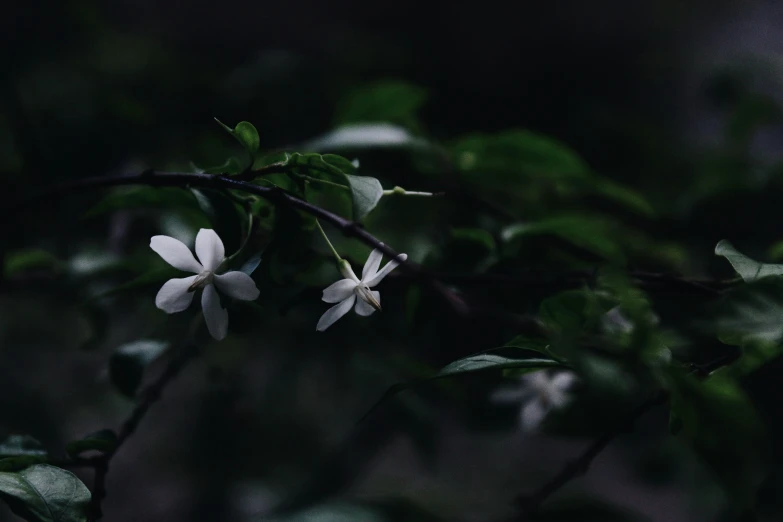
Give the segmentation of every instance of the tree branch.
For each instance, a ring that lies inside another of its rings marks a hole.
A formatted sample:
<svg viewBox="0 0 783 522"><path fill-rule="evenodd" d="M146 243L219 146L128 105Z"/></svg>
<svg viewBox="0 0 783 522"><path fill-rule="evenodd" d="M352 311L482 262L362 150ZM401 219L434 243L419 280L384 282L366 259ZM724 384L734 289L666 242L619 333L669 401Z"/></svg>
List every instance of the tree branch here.
<svg viewBox="0 0 783 522"><path fill-rule="evenodd" d="M656 407L665 404L669 399L669 392L662 390L636 407L613 429L597 439L586 448L580 456L566 464L555 476L534 492L530 494L518 496L516 502L520 509L520 516L516 519L523 522L536 513L544 502L570 482L575 479L586 474L595 458L619 436L632 430L636 422L647 413ZM707 378L712 372L733 362L741 355L738 349L726 355L703 365L691 365L691 372L701 378Z"/></svg>
<svg viewBox="0 0 783 522"><path fill-rule="evenodd" d="M70 466L91 465L95 471L90 508L90 520L94 522L102 517L102 501L106 495L106 488L105 484L111 460L130 437L134 434L151 407L160 399L164 390L199 353L197 346L192 344L182 349L168 364L158 378L145 389L138 403L129 416L123 423L118 433L116 444L112 450L92 459L77 459L71 462Z"/></svg>
<svg viewBox="0 0 783 522"><path fill-rule="evenodd" d="M430 276L417 264L399 259L396 251L373 236L359 224L310 203L276 187L260 186L223 175L213 175L196 173L162 172L149 170L139 174L113 177L92 177L57 185L31 199L26 200L3 213L3 219L7 219L26 208L69 191L75 191L105 187L132 185L146 185L156 187L168 187L200 186L207 187L238 190L263 197L273 203L284 205L303 211L337 228L345 235L356 239L380 251L387 256L396 260L409 276L429 286L446 300L459 316L469 316L472 312L462 299L435 278ZM273 172L281 172L284 166L273 164L268 167L251 172L254 178Z"/></svg>

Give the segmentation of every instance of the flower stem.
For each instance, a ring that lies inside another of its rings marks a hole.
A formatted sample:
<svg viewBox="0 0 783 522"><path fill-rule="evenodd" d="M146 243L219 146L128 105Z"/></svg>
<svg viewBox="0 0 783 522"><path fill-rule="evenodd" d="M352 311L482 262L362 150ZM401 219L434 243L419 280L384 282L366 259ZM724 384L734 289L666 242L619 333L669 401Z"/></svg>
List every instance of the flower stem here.
<svg viewBox="0 0 783 522"><path fill-rule="evenodd" d="M396 185L393 189L383 190L383 195L386 196L396 195L407 196L415 196L434 197L443 196L445 193L437 193L414 191L408 191Z"/></svg>
<svg viewBox="0 0 783 522"><path fill-rule="evenodd" d="M319 220L316 217L315 221L318 228L329 247L339 264L342 260L342 259L339 255L334 247L320 224Z"/></svg>

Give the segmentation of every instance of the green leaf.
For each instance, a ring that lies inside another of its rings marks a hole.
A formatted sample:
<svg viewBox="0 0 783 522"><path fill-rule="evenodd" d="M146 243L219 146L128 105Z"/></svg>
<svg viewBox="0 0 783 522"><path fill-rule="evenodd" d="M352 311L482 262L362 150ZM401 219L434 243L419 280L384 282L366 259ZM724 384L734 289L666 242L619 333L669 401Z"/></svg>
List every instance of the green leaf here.
<svg viewBox="0 0 783 522"><path fill-rule="evenodd" d="M436 373L424 378L396 384L387 389L381 398L362 418L363 421L377 408L398 393L423 383L444 378L459 376L471 373L483 371L518 369L534 370L553 367L564 367L562 363L550 358L530 358L528 352L521 350L518 357L511 356L514 350L510 350L506 347L501 347L479 354L460 359L445 366ZM493 352L499 352L505 355L499 355Z"/></svg>
<svg viewBox="0 0 783 522"><path fill-rule="evenodd" d="M234 137L252 156L257 152L260 146L260 139L257 130L251 123L244 121L240 122L233 129L226 125L216 118L215 121Z"/></svg>
<svg viewBox="0 0 783 522"><path fill-rule="evenodd" d="M18 472L0 472L0 495L14 513L30 522L86 522L91 495L87 487L73 474L65 470L45 464L39 464Z"/></svg>
<svg viewBox="0 0 783 522"><path fill-rule="evenodd" d="M589 171L585 162L573 151L563 144L549 137L526 130L512 130L493 135L477 134L466 137L456 144L454 149L457 165L463 172L498 176L509 181L520 182L519 176L556 179L581 178L587 176Z"/></svg>
<svg viewBox="0 0 783 522"><path fill-rule="evenodd" d="M597 323L604 314L609 311L611 304L608 299L603 299L599 296L586 290L569 290L549 297L543 300L539 306L539 315L544 324L553 330L572 335L577 335L585 328Z"/></svg>
<svg viewBox="0 0 783 522"><path fill-rule="evenodd" d="M728 492L744 507L753 506L756 491L763 478L768 460L768 440L761 421L752 402L736 381L722 374L713 374L709 379L699 380L679 369L672 369L671 407L675 424L680 423L682 428L679 437L689 444Z"/></svg>
<svg viewBox="0 0 783 522"><path fill-rule="evenodd" d="M260 139L257 130L250 122L242 121L234 128L234 134L238 141L251 153L255 153L260 147Z"/></svg>
<svg viewBox="0 0 783 522"><path fill-rule="evenodd" d="M551 194L559 196L598 195L613 201L637 213L648 216L653 214L652 206L639 194L595 174L579 154L566 145L551 137L526 130L515 129L493 134L472 134L458 141L452 149L455 164L464 179L480 190L493 188L518 205L520 200L525 201L530 205L542 205L545 210L549 201L543 196Z"/></svg>
<svg viewBox="0 0 783 522"><path fill-rule="evenodd" d="M488 252L494 252L496 248L495 240L491 233L485 230L477 228L455 228L451 230L451 236L455 239L473 242L482 245Z"/></svg>
<svg viewBox="0 0 783 522"><path fill-rule="evenodd" d="M731 264L734 269L743 279L746 282L754 281L763 277L783 275L783 265L777 264L770 264L760 263L738 252L728 240L722 240L715 246L715 254L726 258Z"/></svg>
<svg viewBox="0 0 783 522"><path fill-rule="evenodd" d="M738 375L746 375L781 355L780 344L783 338L783 280L776 278L766 278L733 289L727 293L714 314L714 323L719 339L724 343L741 347L742 356L731 365L731 371Z"/></svg>
<svg viewBox="0 0 783 522"><path fill-rule="evenodd" d="M506 243L512 244L521 240L528 236L541 235L554 235L565 241L614 263L619 264L624 264L625 256L622 246L614 239L610 224L604 220L590 216L578 215L563 215L535 222L510 225L502 231L501 236Z"/></svg>
<svg viewBox="0 0 783 522"><path fill-rule="evenodd" d="M39 441L27 435L10 435L5 440L0 443L0 471L10 471L23 469L32 465L44 462L48 459L48 454Z"/></svg>
<svg viewBox="0 0 783 522"><path fill-rule="evenodd" d="M353 208L353 220L360 221L372 211L383 196L383 189L380 182L375 178L363 176L344 175L351 189Z"/></svg>
<svg viewBox="0 0 783 522"><path fill-rule="evenodd" d="M4 273L6 277L11 277L25 272L34 271L58 272L62 267L60 261L50 252L40 249L27 249L9 252L5 257Z"/></svg>
<svg viewBox="0 0 783 522"><path fill-rule="evenodd" d="M167 342L152 340L140 340L120 346L112 355L109 362L110 377L113 383L120 393L130 398L134 398L137 390L142 380L145 368L165 351L169 346Z"/></svg>
<svg viewBox="0 0 783 522"><path fill-rule="evenodd" d="M83 453L89 451L98 451L102 453L108 453L115 449L117 441L117 435L113 430L105 429L90 434L79 440L69 442L66 446L66 450L69 455L74 458L78 457Z"/></svg>
<svg viewBox="0 0 783 522"><path fill-rule="evenodd" d="M558 359L551 351L549 347L549 342L543 338L536 338L524 335L518 335L504 345L504 347L522 349L541 354L548 358Z"/></svg>
<svg viewBox="0 0 783 522"><path fill-rule="evenodd" d="M427 92L423 88L403 82L384 82L361 87L348 93L338 105L337 114L338 123L380 122L384 121L414 128L417 126L417 112L427 99Z"/></svg>
<svg viewBox="0 0 783 522"><path fill-rule="evenodd" d="M380 182L376 179L371 177L354 175L356 168L351 161L341 156L336 155L304 154L295 153L290 155L287 164L301 169L318 177L324 175L336 177L340 181L345 181L351 193L353 212L353 219L358 221L362 219L373 210L383 195L383 189Z"/></svg>

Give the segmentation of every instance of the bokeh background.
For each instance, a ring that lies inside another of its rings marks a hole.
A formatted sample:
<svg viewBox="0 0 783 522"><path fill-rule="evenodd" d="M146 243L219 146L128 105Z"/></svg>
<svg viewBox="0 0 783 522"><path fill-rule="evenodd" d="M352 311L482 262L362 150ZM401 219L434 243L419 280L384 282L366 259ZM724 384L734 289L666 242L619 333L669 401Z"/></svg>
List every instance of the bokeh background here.
<svg viewBox="0 0 783 522"><path fill-rule="evenodd" d="M537 2L315 1L200 2L136 0L29 2L6 4L0 12L0 180L7 205L45 185L81 177L220 164L239 147L214 121L254 123L265 150L297 150L343 123L388 122L450 150L471 137L524 128L568 144L598 175L641 193L653 210L654 218L607 199L583 197L538 200L524 179L477 177L443 170L403 148L340 150L389 187L448 192L440 200L385 198L365 224L369 230L416 261L453 274L506 269L515 262L527 267L582 267L594 260L541 237L528 241L510 260L499 254L502 225L551 213L595 212L640 231L640 244L617 246L632 267L725 278L731 273L711 252L722 237L741 238L744 252L768 259L783 258L777 215L781 193L780 167L783 7L772 1ZM256 276L262 295L257 307L232 308L229 339L203 346L204 354L172 385L110 467L104 519L113 521L320 520L484 521L511 516L513 496L542 484L601 430L616 404L590 401L575 408L607 416L558 414L538 435L516 430L516 410L491 404L487 396L502 380L497 374L411 390L388 402L357 427L356 422L391 386L476 351L501 345L517 333L491 318L464 322L439 299L400 276L383 282L384 311L366 320L349 314L323 335L313 329L324 309L319 291L337 277L319 237L312 234L310 257L282 268L264 261ZM191 240L204 219L162 202L88 215L105 193L97 191L50 200L5 220L1 247L7 260L0 301L0 434L29 433L57 455L68 441L121 422L134 404L111 387L107 361L115 347L142 338L182 344L196 309L169 318L152 304L161 279L101 298L95 297L164 265L148 248L149 236L162 233ZM563 495L612 506L616 520L725 520L726 496L699 461L669 434L665 408L660 408L612 445ZM465 292L496 307L529 311L552 289L464 288ZM342 253L361 264L369 249L328 229ZM665 320L676 320L678 295L669 295L655 309ZM612 257L616 250L586 241L588 254ZM147 378L161 371L167 356L150 366ZM290 508L285 514L268 515L281 502ZM2 506L0 520L14 519ZM546 520L571 520L561 513Z"/></svg>

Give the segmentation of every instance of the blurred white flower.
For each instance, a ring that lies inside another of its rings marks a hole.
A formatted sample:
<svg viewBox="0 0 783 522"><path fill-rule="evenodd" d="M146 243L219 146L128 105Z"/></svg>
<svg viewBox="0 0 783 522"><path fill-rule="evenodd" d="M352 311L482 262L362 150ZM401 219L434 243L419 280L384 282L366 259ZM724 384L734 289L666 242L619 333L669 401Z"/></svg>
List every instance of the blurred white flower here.
<svg viewBox="0 0 783 522"><path fill-rule="evenodd" d="M379 250L375 249L370 254L364 266L361 279L357 278L348 262L341 259L338 266L345 279L340 280L326 288L323 292L322 300L328 303L338 303L325 312L319 320L316 329L318 331L324 331L345 314L355 305L355 312L362 316L369 316L376 310L381 310L379 291L369 290L375 286L399 264L396 260L389 261L382 269L378 271L383 255ZM399 259L403 261L407 259L407 254L399 254Z"/></svg>
<svg viewBox="0 0 783 522"><path fill-rule="evenodd" d="M206 324L209 332L216 340L222 340L227 335L228 319L227 311L221 306L219 297L215 287L230 297L242 300L255 300L260 293L251 277L242 272L232 271L221 274L215 274L225 258L224 246L218 235L212 229L201 229L196 236L195 251L201 262L197 261L187 246L173 237L159 235L151 238L150 247L172 266L180 270L195 273L196 275L179 279L171 279L162 286L156 297L155 303L158 308L170 314L183 311L189 307L197 289L203 288L201 301Z"/></svg>
<svg viewBox="0 0 783 522"><path fill-rule="evenodd" d="M495 391L490 398L495 402L521 402L520 421L524 431L535 431L549 412L553 409L559 409L566 405L570 399L568 392L577 379L575 373L568 371L563 371L552 374L545 371L537 371L522 375L517 386L501 388Z"/></svg>

